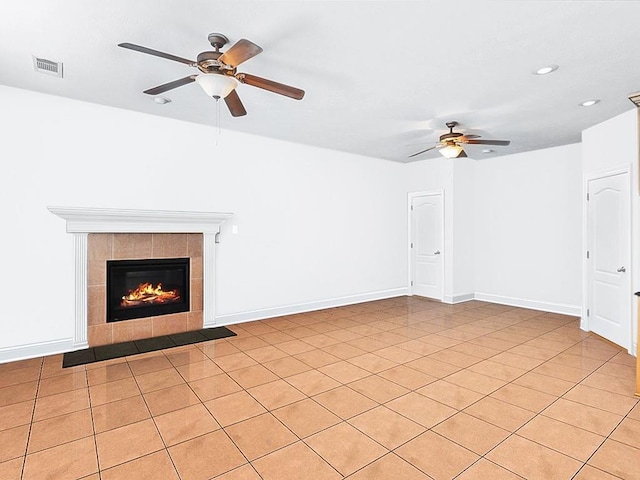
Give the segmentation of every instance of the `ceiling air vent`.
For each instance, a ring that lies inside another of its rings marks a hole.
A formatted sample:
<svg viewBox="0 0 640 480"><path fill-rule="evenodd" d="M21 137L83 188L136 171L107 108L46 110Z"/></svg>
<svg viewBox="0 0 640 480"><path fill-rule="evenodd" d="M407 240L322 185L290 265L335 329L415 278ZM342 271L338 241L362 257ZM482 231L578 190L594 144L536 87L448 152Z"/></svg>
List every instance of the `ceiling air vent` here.
<svg viewBox="0 0 640 480"><path fill-rule="evenodd" d="M56 62L46 59L40 58L33 56L34 69L38 72L43 73L63 78L63 66L62 62Z"/></svg>
<svg viewBox="0 0 640 480"><path fill-rule="evenodd" d="M633 103L638 107L640 107L640 92L638 92L636 93L630 94L628 98L629 98L632 103Z"/></svg>

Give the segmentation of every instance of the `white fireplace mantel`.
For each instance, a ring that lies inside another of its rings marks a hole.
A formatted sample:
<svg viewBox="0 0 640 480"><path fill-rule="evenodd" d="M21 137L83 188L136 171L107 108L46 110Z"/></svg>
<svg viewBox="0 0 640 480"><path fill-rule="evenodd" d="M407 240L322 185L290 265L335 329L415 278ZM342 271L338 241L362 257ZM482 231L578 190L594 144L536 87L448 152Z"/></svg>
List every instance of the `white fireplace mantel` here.
<svg viewBox="0 0 640 480"><path fill-rule="evenodd" d="M66 232L74 234L75 276L75 314L74 347L80 349L88 346L87 332L88 328L87 313L88 285L87 239L89 233L203 233L203 328L215 326L215 250L216 236L220 230L220 225L234 214L229 213L190 211L144 210L71 207L48 207L49 211L66 220Z"/></svg>

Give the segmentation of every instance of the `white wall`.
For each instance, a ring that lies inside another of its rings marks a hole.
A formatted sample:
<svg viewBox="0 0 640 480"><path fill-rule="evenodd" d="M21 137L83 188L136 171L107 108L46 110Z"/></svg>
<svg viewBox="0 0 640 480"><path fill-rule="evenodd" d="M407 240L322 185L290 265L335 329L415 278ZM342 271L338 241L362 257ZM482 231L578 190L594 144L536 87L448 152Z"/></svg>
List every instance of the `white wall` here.
<svg viewBox="0 0 640 480"><path fill-rule="evenodd" d="M64 221L47 211L47 206L80 206L234 212L234 217L223 228L217 255L217 315L227 322L406 292L406 193L404 185L403 165L231 132L223 130L215 146L216 132L212 128L0 86L0 129L4 138L0 145L3 169L0 179L0 200L3 206L3 247L8 254L0 280L0 289L12 298L20 298L16 289L35 284L37 289L22 301L0 303L0 358L15 355L25 346L39 345L46 350L73 336L73 256L71 235L65 233ZM231 234L231 225L238 225L238 235Z"/></svg>
<svg viewBox="0 0 640 480"><path fill-rule="evenodd" d="M579 144L559 147L478 161L475 178L475 282L476 298L552 311L580 315L582 296L582 268L581 264L582 238L582 184L581 149Z"/></svg>

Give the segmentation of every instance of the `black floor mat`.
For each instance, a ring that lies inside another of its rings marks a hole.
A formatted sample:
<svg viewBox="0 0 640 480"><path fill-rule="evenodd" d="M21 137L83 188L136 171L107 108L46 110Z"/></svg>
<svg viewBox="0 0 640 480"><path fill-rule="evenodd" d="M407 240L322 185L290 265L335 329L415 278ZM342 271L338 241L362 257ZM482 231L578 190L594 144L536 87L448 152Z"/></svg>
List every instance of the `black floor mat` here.
<svg viewBox="0 0 640 480"><path fill-rule="evenodd" d="M229 337L237 334L225 327L215 327L206 329L175 334L108 345L101 346L65 353L63 357L63 368L76 366L131 355L202 342Z"/></svg>

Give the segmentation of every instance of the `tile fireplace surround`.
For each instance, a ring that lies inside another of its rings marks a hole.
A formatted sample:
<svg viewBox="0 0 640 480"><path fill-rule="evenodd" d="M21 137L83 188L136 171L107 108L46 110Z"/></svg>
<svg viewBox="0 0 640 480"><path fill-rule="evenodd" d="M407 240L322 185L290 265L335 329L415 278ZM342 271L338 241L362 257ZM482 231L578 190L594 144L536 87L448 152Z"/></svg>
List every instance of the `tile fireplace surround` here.
<svg viewBox="0 0 640 480"><path fill-rule="evenodd" d="M75 289L75 323L73 345L77 349L193 330L215 326L215 243L222 223L233 215L228 213L181 211L108 209L71 207L49 207L50 211L66 220L66 231L74 235ZM117 322L106 323L105 260L117 259L168 258L171 257L191 257L191 308L189 312Z"/></svg>

